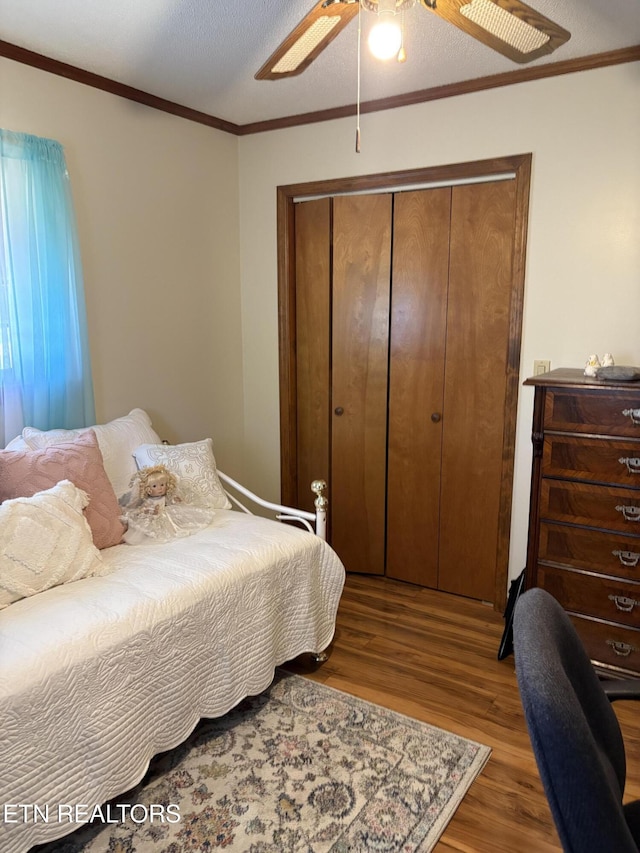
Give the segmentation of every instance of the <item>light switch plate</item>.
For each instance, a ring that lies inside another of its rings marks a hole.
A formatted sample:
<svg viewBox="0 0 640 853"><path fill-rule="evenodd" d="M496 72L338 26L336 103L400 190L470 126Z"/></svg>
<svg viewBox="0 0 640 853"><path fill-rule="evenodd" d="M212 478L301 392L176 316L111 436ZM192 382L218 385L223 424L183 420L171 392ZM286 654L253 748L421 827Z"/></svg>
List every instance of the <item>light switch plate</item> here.
<svg viewBox="0 0 640 853"><path fill-rule="evenodd" d="M534 376L540 375L550 371L550 360L534 360Z"/></svg>

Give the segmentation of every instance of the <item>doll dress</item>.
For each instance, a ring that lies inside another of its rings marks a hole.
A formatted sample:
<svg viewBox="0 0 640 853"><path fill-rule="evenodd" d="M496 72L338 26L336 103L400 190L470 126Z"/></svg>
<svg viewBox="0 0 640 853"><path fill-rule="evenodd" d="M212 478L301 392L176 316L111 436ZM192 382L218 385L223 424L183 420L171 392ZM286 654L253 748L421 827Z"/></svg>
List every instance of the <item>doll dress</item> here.
<svg viewBox="0 0 640 853"><path fill-rule="evenodd" d="M141 498L126 506L122 517L127 526L123 539L128 544L142 544L146 542L165 542L174 538L185 537L209 525L214 516L214 510L183 502L179 496L174 493L169 499L165 496Z"/></svg>

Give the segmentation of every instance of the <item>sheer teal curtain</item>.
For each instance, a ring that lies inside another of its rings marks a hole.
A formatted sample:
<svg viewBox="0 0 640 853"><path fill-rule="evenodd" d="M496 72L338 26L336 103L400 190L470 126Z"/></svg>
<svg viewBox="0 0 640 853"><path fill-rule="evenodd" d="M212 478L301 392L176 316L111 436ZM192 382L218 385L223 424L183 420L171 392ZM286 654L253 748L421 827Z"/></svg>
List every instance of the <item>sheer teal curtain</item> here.
<svg viewBox="0 0 640 853"><path fill-rule="evenodd" d="M62 146L56 141L0 129L0 448L28 425L42 429L79 427L96 423L87 334L83 282L70 184Z"/></svg>

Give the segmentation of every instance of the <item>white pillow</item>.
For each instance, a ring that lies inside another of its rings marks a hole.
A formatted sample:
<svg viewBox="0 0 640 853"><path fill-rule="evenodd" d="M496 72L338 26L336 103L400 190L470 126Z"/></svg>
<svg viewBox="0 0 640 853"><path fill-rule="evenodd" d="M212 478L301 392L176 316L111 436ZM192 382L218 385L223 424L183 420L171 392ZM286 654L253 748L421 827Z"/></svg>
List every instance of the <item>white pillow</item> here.
<svg viewBox="0 0 640 853"><path fill-rule="evenodd" d="M178 477L178 486L185 501L214 509L230 509L231 504L218 478L212 446L213 440L209 438L198 442L169 445L145 444L135 450L134 455L138 468L159 465L163 465L172 473Z"/></svg>
<svg viewBox="0 0 640 853"><path fill-rule="evenodd" d="M6 445L4 449L9 450L27 450L31 449L24 440L21 434L13 439Z"/></svg>
<svg viewBox="0 0 640 853"><path fill-rule="evenodd" d="M42 431L32 427L25 427L22 432L22 437L26 442L30 449L37 450L63 442L72 441L90 428L94 430L103 459L104 468L118 498L128 491L131 478L137 471L133 454L134 450L143 443L160 444L162 440L153 429L148 414L141 409L134 409L127 415L101 425L72 430L60 429Z"/></svg>
<svg viewBox="0 0 640 853"><path fill-rule="evenodd" d="M83 514L83 509L88 503L88 495L66 479L51 488L37 493L31 497L7 500L0 505L0 610L20 599L33 595L54 586L103 573L107 570L93 542L91 530Z"/></svg>

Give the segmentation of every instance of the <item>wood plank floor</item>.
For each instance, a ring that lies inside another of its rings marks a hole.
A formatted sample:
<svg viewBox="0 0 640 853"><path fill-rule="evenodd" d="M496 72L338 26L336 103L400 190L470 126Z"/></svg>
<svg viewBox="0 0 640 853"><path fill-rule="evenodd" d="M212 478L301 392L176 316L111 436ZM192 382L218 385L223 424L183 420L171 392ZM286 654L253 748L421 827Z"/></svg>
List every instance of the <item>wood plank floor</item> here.
<svg viewBox="0 0 640 853"><path fill-rule="evenodd" d="M336 688L490 746L493 753L435 847L436 853L459 850L468 853L548 853L561 850L541 785L521 709L512 656L499 663L496 655L504 625L502 616L482 603L383 578L349 575L338 613L337 631L328 661L318 667L303 658L294 664L295 671ZM640 798L640 703L616 702L614 706L622 725L627 750L628 778L625 800Z"/></svg>

